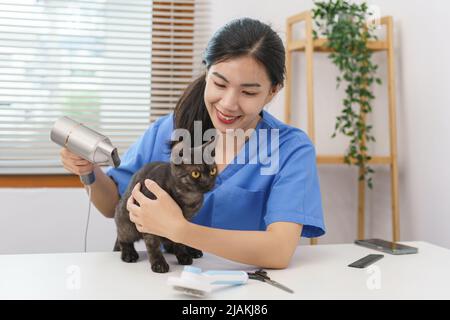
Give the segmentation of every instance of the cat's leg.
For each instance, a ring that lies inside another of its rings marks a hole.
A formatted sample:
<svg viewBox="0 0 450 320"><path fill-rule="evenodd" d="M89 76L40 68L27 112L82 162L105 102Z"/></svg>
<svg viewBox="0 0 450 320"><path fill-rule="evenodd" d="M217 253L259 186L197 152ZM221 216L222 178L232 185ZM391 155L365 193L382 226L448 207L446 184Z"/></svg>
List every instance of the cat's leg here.
<svg viewBox="0 0 450 320"><path fill-rule="evenodd" d="M200 258L203 256L203 252L200 250L187 246L186 245L187 251L190 255L191 257L195 259Z"/></svg>
<svg viewBox="0 0 450 320"><path fill-rule="evenodd" d="M139 257L138 253L137 252L134 247L134 243L132 241L131 243L125 242L119 242L121 254L121 257L122 261L129 263L133 263L137 261Z"/></svg>
<svg viewBox="0 0 450 320"><path fill-rule="evenodd" d="M151 268L154 272L161 273L165 273L169 271L169 266L166 261L161 251L160 247L161 243L159 237L149 234L144 234L143 236L146 246L151 266Z"/></svg>
<svg viewBox="0 0 450 320"><path fill-rule="evenodd" d="M168 253L175 254L175 246L183 246L186 248L186 252L193 258L196 259L202 257L203 255L202 251L199 250L185 245L179 244L177 244L166 238L160 238L166 252ZM178 248L179 255L180 253L181 255L181 259L184 260L188 260L185 262L189 262L189 259L184 258L183 255L185 251L184 250L184 249L180 251ZM191 264L189 263L179 263L182 264Z"/></svg>
<svg viewBox="0 0 450 320"><path fill-rule="evenodd" d="M189 253L187 249L187 246L184 245L179 243L173 243L173 249L179 264L184 265L190 265L193 263L193 259L191 255Z"/></svg>
<svg viewBox="0 0 450 320"><path fill-rule="evenodd" d="M169 240L166 238L160 237L160 239L162 243L166 253L174 254L173 242Z"/></svg>
<svg viewBox="0 0 450 320"><path fill-rule="evenodd" d="M116 209L114 219L116 224L117 230L117 236L116 243L114 247L114 251L121 251L121 257L122 261L130 263L131 262L135 262L138 260L139 256L134 247L134 242L135 242L142 238L141 234L137 231L135 224L130 221L128 212L126 209L125 199L127 199L128 193L126 197L121 199Z"/></svg>
<svg viewBox="0 0 450 320"><path fill-rule="evenodd" d="M116 244L113 250L120 249L116 251L121 251L121 257L122 261L130 263L138 260L139 256L137 252L134 247L134 242L138 241L141 237L136 228L134 224L129 221L122 219L120 221L116 220L117 226L117 237Z"/></svg>
<svg viewBox="0 0 450 320"><path fill-rule="evenodd" d="M117 251L121 251L121 257L122 261L130 263L138 260L139 256L137 252L134 247L134 242L139 240L140 236L137 232L137 230L135 231L130 227L126 228L127 224L122 224L122 226L118 228L118 235L114 249L116 251L117 246L121 249Z"/></svg>

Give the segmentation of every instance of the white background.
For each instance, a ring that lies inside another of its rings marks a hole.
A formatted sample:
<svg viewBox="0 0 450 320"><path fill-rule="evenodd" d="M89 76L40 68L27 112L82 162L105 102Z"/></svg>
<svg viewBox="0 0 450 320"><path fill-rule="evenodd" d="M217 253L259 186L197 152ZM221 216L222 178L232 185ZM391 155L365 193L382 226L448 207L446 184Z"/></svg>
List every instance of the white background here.
<svg viewBox="0 0 450 320"><path fill-rule="evenodd" d="M450 24L450 2L442 0L376 0L368 3L380 6L382 15L394 16L397 96L398 155L400 175L400 186L401 240L421 240L450 248L450 169L447 164L450 153L450 92L449 88L450 78L450 44L446 39ZM87 211L87 196L82 189L0 189L0 253L74 252L83 250L83 234ZM319 243L348 243L356 238L357 177L356 169L343 166L322 166L319 171L327 233ZM314 62L317 154L342 153L346 145L345 139L330 139L342 92L335 90L336 69L324 54L316 54ZM212 31L233 18L246 16L259 19L272 25L284 40L286 17L312 8L312 1L294 0L229 0L225 1L212 1ZM391 238L391 223L390 176L387 167L377 166L374 178L375 189L366 193L367 237ZM375 112L370 119L374 125L377 143L369 149L378 155L386 155L389 151L387 124L387 90L385 84L375 89L376 101L374 105ZM93 208L89 234L89 251L111 250L115 237L114 222L104 218ZM298 86L294 107L305 107L304 82L304 58L300 55L293 60L297 71L293 84ZM267 110L283 120L284 96L283 90ZM384 54L376 53L375 60L379 65L381 78L386 79L386 59ZM294 113L295 125L302 126L304 122L300 110Z"/></svg>

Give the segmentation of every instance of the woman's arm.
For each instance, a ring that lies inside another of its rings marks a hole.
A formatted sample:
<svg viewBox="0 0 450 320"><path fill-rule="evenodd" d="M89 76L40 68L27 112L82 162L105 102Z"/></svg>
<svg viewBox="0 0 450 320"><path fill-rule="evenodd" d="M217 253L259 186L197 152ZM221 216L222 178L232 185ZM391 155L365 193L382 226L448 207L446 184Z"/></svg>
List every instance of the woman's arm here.
<svg viewBox="0 0 450 320"><path fill-rule="evenodd" d="M238 262L266 268L286 268L297 246L302 226L296 223L284 222L271 223L266 231L239 231L218 229L196 225L187 221L183 216L180 208L167 192L160 188L156 183L145 180L146 186L157 198L156 200L150 199L140 192L140 184L136 185L132 192L132 196L127 200L127 208L130 213L130 219L136 224L138 231L155 234L167 238L175 242L182 243L201 250ZM138 202L139 206L134 204L134 200Z"/></svg>
<svg viewBox="0 0 450 320"><path fill-rule="evenodd" d="M98 165L94 165L95 182L91 186L91 201L95 206L105 217L109 218L113 218L115 213L115 209L120 199L117 186L111 178L104 173ZM86 191L87 189L86 185L85 187Z"/></svg>
<svg viewBox="0 0 450 320"><path fill-rule="evenodd" d="M94 171L95 177L95 181L91 186L91 199L97 209L106 217L113 218L115 212L115 208L119 200L119 196L118 189L114 181L105 174L98 165L92 163L73 153L66 148L62 148L60 153L61 161L65 169L74 174L81 176ZM85 186L86 192L89 189Z"/></svg>
<svg viewBox="0 0 450 320"><path fill-rule="evenodd" d="M198 225L188 222L180 231L179 242L204 251L238 262L257 266L265 268L271 268L282 269L287 267L297 246L302 226L296 223L284 222L276 222L268 226L267 231L241 231L217 229Z"/></svg>

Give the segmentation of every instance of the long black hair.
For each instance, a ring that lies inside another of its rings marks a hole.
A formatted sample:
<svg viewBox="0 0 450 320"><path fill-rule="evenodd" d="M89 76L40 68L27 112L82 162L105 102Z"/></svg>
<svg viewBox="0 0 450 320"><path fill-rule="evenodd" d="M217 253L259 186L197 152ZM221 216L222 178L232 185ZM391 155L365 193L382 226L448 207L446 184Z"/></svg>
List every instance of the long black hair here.
<svg viewBox="0 0 450 320"><path fill-rule="evenodd" d="M275 31L268 25L257 20L249 18L240 18L230 22L218 30L213 36L209 42L205 51L204 56L203 63L206 67L206 71L189 85L177 103L174 113L174 129L183 128L189 130L191 137L194 137L194 121L202 121L202 136L205 131L214 127L207 110L204 100L204 94L206 83L206 74L211 66L220 62L243 56L250 56L263 65L273 86L277 85L282 86L284 81L285 71L285 50L282 41ZM191 139L194 146L194 139Z"/></svg>

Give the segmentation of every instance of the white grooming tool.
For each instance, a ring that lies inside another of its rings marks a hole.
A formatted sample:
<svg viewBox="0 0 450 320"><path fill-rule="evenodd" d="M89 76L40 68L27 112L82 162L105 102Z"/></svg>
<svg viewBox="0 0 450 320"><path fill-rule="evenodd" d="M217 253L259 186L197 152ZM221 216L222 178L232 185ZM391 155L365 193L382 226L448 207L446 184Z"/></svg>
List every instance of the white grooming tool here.
<svg viewBox="0 0 450 320"><path fill-rule="evenodd" d="M167 283L175 290L198 297L202 297L211 292L214 285L241 285L247 283L248 279L248 274L244 271L211 270L204 272L199 268L190 266L185 266L183 271L180 277L169 277Z"/></svg>

